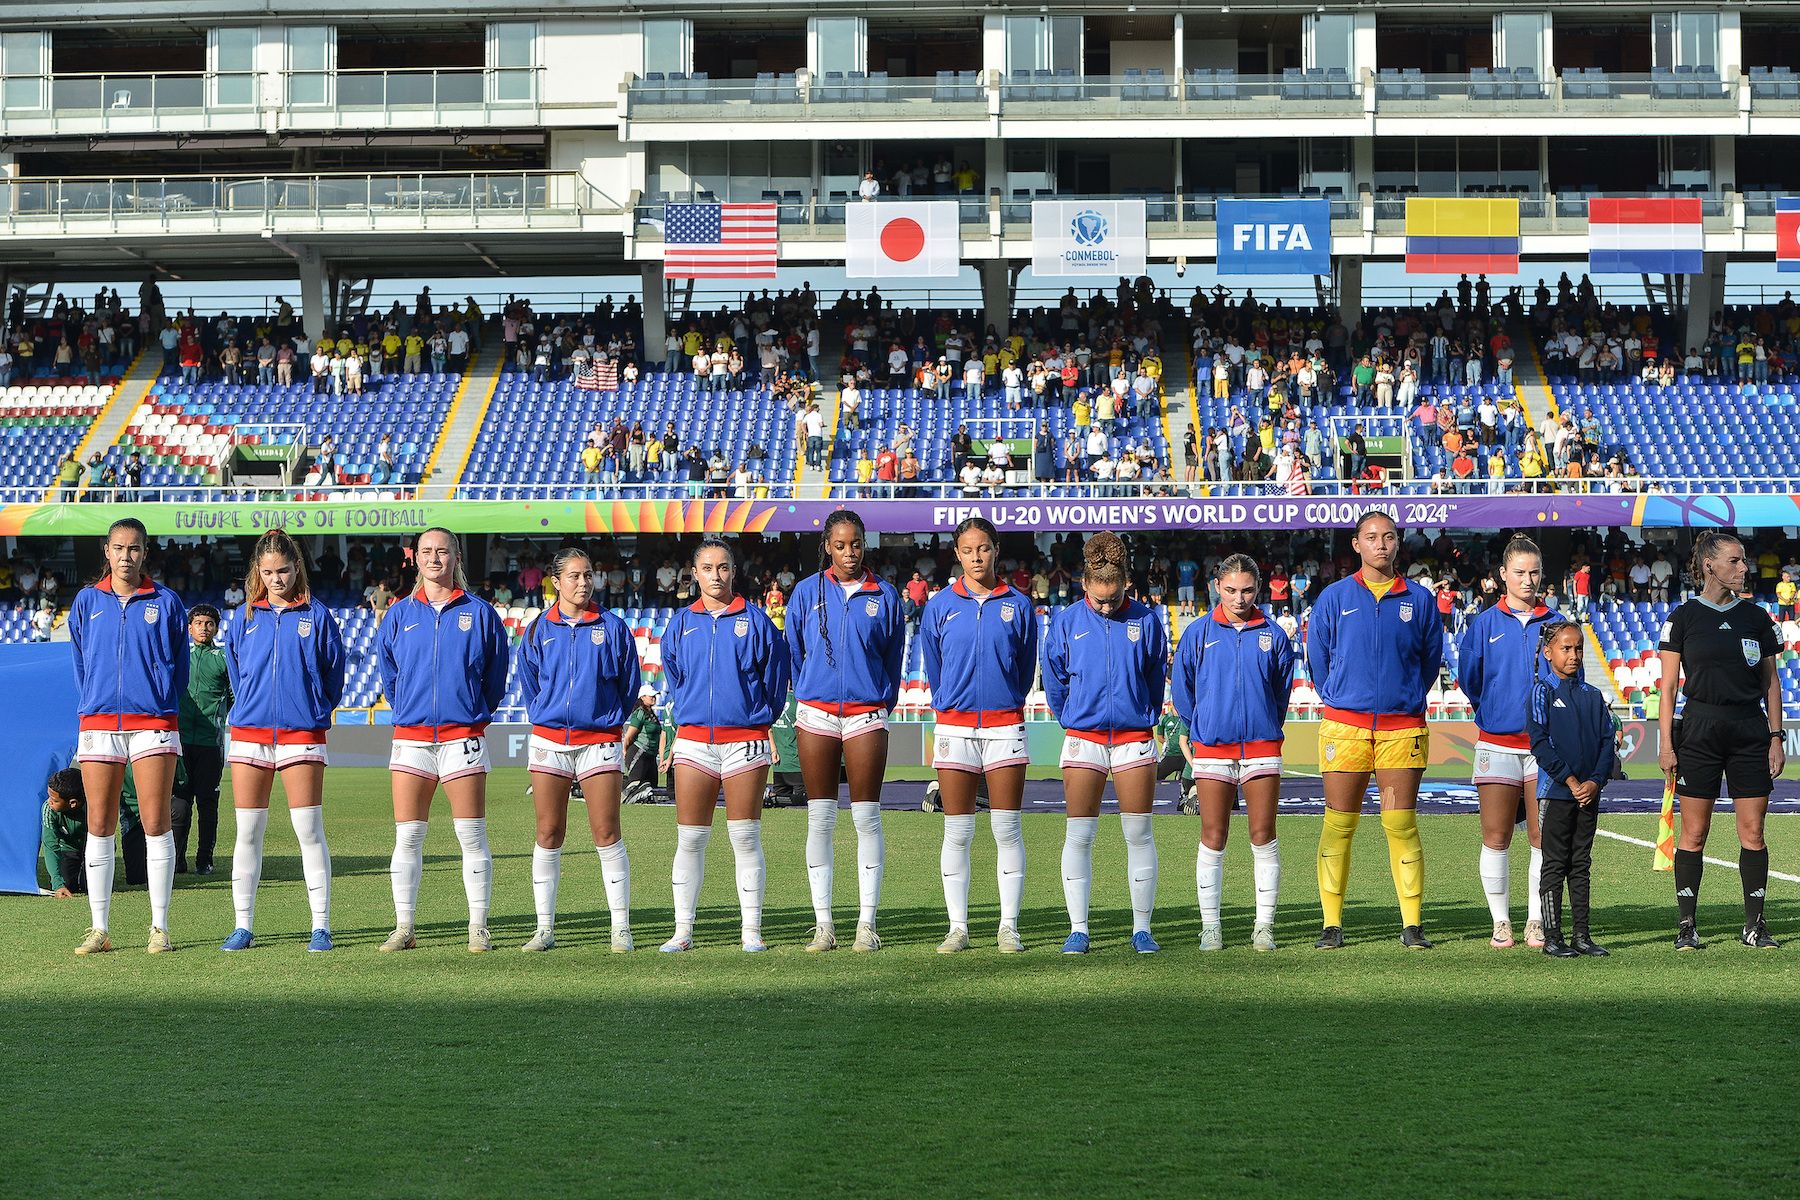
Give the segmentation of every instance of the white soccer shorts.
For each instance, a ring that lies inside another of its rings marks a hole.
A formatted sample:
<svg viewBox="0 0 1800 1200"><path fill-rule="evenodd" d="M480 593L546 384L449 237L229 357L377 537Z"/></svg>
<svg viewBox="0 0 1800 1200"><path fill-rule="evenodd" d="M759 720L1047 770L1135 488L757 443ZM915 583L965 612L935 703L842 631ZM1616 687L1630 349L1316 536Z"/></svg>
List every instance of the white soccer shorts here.
<svg viewBox="0 0 1800 1200"><path fill-rule="evenodd" d="M587 743L566 745L534 733L528 742L529 771L574 780L585 780L595 775L621 772L622 751L620 742Z"/></svg>
<svg viewBox="0 0 1800 1200"><path fill-rule="evenodd" d="M179 735L176 731L158 730L87 730L80 733L76 761L121 764L161 755L180 756L183 752Z"/></svg>
<svg viewBox="0 0 1800 1200"><path fill-rule="evenodd" d="M1024 724L978 729L939 725L936 729L933 768L955 770L976 774L1003 767L1028 764L1029 760L1027 734Z"/></svg>
<svg viewBox="0 0 1800 1200"><path fill-rule="evenodd" d="M691 767L721 780L729 779L745 773L769 767L772 762L772 749L767 739L712 743L679 737L673 742L672 761L674 765Z"/></svg>
<svg viewBox="0 0 1800 1200"><path fill-rule="evenodd" d="M394 739L390 754L390 769L442 782L446 782L471 775L488 773L491 769L486 736L477 736L432 743Z"/></svg>
<svg viewBox="0 0 1800 1200"><path fill-rule="evenodd" d="M1155 765L1157 758L1155 743L1151 740L1123 742L1107 744L1065 734L1061 755L1062 769L1077 768L1095 771L1103 775L1118 773L1135 768Z"/></svg>

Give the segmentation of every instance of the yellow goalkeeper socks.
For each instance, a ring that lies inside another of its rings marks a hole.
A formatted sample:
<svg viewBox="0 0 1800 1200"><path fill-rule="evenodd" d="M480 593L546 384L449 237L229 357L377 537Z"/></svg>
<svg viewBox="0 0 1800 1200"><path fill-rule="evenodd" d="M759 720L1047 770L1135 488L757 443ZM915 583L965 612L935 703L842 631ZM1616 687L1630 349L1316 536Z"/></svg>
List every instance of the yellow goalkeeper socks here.
<svg viewBox="0 0 1800 1200"><path fill-rule="evenodd" d="M1341 927L1345 891L1349 871L1353 836L1360 820L1360 814L1326 809L1318 851L1318 880L1324 925Z"/></svg>
<svg viewBox="0 0 1800 1200"><path fill-rule="evenodd" d="M1391 870L1394 879L1403 926L1421 925L1423 881L1424 877L1422 847L1418 829L1416 812L1412 810L1393 810L1382 813L1381 819L1388 844Z"/></svg>

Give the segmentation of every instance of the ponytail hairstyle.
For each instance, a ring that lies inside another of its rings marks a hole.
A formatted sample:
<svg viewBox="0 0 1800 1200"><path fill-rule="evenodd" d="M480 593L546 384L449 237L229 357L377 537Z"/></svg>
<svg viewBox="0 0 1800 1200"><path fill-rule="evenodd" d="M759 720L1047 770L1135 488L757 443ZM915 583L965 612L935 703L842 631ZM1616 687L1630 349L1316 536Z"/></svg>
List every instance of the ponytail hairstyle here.
<svg viewBox="0 0 1800 1200"><path fill-rule="evenodd" d="M986 518L976 516L965 519L958 524L953 533L953 545L958 541L964 533L973 530L978 530L986 534L994 546L998 549L998 533L996 527Z"/></svg>
<svg viewBox="0 0 1800 1200"><path fill-rule="evenodd" d="M1375 519L1384 519L1389 521L1398 532L1399 527L1397 521L1387 512L1379 508L1370 508L1362 513L1355 524L1352 537L1360 536L1362 530L1366 524Z"/></svg>
<svg viewBox="0 0 1800 1200"><path fill-rule="evenodd" d="M1733 534L1711 530L1706 530L1699 534L1695 541L1688 569L1689 578L1695 588L1704 591L1706 584L1705 565L1716 557L1722 546L1729 544L1744 548L1741 540Z"/></svg>
<svg viewBox="0 0 1800 1200"><path fill-rule="evenodd" d="M1125 584L1129 577L1129 553L1123 541L1115 532L1100 532L1087 539L1083 548L1084 572L1084 586L1089 581L1105 584Z"/></svg>
<svg viewBox="0 0 1800 1200"><path fill-rule="evenodd" d="M108 538L110 542L112 534L123 528L135 531L141 543L147 548L149 544L147 529L143 522L134 517L123 517L112 522L108 529Z"/></svg>
<svg viewBox="0 0 1800 1200"><path fill-rule="evenodd" d="M1249 573L1260 591L1262 580L1259 567L1251 556L1241 553L1233 553L1221 559L1215 568L1213 577L1216 582L1225 576L1233 573Z"/></svg>
<svg viewBox="0 0 1800 1200"><path fill-rule="evenodd" d="M710 535L703 538L696 547L690 562L690 566L696 566L700 554L709 549L716 549L724 551L733 569L734 575L738 564L735 548L731 542L718 536Z"/></svg>
<svg viewBox="0 0 1800 1200"><path fill-rule="evenodd" d="M821 535L819 555L819 573L823 584L824 576L830 565L829 543L834 529L842 525L852 525L859 537L866 537L866 526L858 514L848 509L841 509L834 512L826 519ZM817 605L820 636L828 664L835 666L835 652L829 636L827 620L828 605L822 602ZM865 573L869 570L865 562Z"/></svg>
<svg viewBox="0 0 1800 1200"><path fill-rule="evenodd" d="M1503 567L1509 564L1512 558L1521 555L1530 555L1538 557L1542 562L1542 552L1536 543L1523 532L1513 535L1502 551L1501 560Z"/></svg>
<svg viewBox="0 0 1800 1200"><path fill-rule="evenodd" d="M469 588L464 566L464 551L459 537L453 532L441 526L432 526L421 532L415 540L415 557L418 543L425 534L434 533L443 535L449 542L454 554L453 580L455 587L466 592Z"/></svg>
<svg viewBox="0 0 1800 1200"><path fill-rule="evenodd" d="M553 557L550 564L549 574L553 579L559 577L570 562L579 559L586 561L592 566L592 559L586 550L578 546L570 546L559 549Z"/></svg>
<svg viewBox="0 0 1800 1200"><path fill-rule="evenodd" d="M246 605L267 600L268 591L259 571L261 559L268 554L276 554L293 564L297 586L296 596L310 596L310 591L305 557L298 544L282 529L271 529L259 537L249 558L249 564L244 586Z"/></svg>

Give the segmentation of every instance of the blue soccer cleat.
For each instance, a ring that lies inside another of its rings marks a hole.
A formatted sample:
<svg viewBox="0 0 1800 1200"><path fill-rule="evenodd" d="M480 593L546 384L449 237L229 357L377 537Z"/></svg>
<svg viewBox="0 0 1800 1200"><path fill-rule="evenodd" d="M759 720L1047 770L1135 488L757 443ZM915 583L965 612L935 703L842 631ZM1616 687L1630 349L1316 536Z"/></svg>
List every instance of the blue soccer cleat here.
<svg viewBox="0 0 1800 1200"><path fill-rule="evenodd" d="M313 930L306 950L310 953L320 953L330 951L334 948L333 940L329 930L321 928Z"/></svg>
<svg viewBox="0 0 1800 1200"><path fill-rule="evenodd" d="M246 950L252 947L254 943L254 935L250 930L243 928L236 928L221 945L220 950L228 952L234 952Z"/></svg>
<svg viewBox="0 0 1800 1200"><path fill-rule="evenodd" d="M1090 947L1090 935L1084 932L1072 931L1063 944L1061 952L1066 955L1088 954Z"/></svg>
<svg viewBox="0 0 1800 1200"><path fill-rule="evenodd" d="M1135 931L1132 937L1132 947L1135 952L1141 954L1152 954L1160 951L1160 946L1154 939L1148 930Z"/></svg>

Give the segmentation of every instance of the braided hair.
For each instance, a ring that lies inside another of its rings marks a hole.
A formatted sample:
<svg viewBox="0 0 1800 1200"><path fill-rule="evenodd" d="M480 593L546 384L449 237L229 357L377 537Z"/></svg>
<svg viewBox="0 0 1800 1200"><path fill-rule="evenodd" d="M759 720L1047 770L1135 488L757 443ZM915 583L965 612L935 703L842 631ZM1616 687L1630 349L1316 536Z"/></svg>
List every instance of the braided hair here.
<svg viewBox="0 0 1800 1200"><path fill-rule="evenodd" d="M1733 534L1712 530L1706 530L1699 534L1695 541L1688 569L1689 578L1695 588L1704 591L1706 583L1705 565L1713 559L1725 544L1736 545L1741 549L1743 544L1739 538Z"/></svg>
<svg viewBox="0 0 1800 1200"><path fill-rule="evenodd" d="M822 585L825 581L824 576L830 565L829 548L834 528L847 524L854 527L858 538L866 537L866 526L858 514L850 509L841 509L832 513L826 520L821 535L819 555L819 573ZM824 647L828 664L835 666L835 652L829 636L827 621L828 606L822 600L817 606L820 637Z"/></svg>
<svg viewBox="0 0 1800 1200"><path fill-rule="evenodd" d="M1084 584L1089 579L1102 584L1123 584L1129 575L1129 553L1122 539L1113 532L1100 532L1087 539L1083 547L1084 567Z"/></svg>

